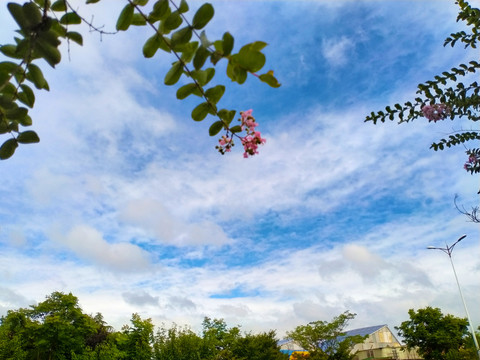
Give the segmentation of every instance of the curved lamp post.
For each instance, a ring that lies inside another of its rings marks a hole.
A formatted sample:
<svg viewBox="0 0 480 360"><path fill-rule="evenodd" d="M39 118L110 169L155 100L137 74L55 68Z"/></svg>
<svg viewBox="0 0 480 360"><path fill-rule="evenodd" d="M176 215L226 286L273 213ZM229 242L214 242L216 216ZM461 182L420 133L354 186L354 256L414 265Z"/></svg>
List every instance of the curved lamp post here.
<svg viewBox="0 0 480 360"><path fill-rule="evenodd" d="M463 235L452 245L448 247L447 243L445 248L434 247L432 246L428 246L427 249L433 249L440 250L447 254L450 260L455 277L457 284L461 297L465 310L474 342L476 349L477 354L480 360L480 351L478 342L475 333L474 329L467 307L459 282L454 265L452 258L452 252L455 245L465 238L468 235Z"/></svg>

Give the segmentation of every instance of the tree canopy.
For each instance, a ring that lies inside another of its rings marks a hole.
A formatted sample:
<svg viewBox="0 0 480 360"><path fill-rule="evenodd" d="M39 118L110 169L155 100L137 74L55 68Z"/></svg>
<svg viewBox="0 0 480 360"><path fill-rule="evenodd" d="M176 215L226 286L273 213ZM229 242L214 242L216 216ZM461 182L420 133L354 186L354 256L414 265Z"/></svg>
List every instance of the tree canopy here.
<svg viewBox="0 0 480 360"><path fill-rule="evenodd" d="M475 358L475 351L471 337L468 331L468 320L449 315L444 315L439 308L428 307L416 310L410 308L409 313L410 319L401 323L401 325L396 328L402 338L403 337L407 348L418 348L418 352L426 360L436 360L448 358L455 359L471 359Z"/></svg>
<svg viewBox="0 0 480 360"><path fill-rule="evenodd" d="M151 318L144 319L137 313L132 314L130 324L124 325L120 331L116 331L104 321L103 316L98 313L94 316L83 313L77 297L70 293L54 292L43 301L26 309L11 310L0 318L0 360L24 360L28 359L51 360L140 360L144 359L167 360L211 360L215 359L234 360L286 360L287 356L281 353L277 344L276 334L274 330L257 334L242 333L239 326L229 328L224 320L204 317L202 334L195 334L188 326L180 327L175 324L171 327L161 326L156 331Z"/></svg>
<svg viewBox="0 0 480 360"><path fill-rule="evenodd" d="M351 351L354 345L363 341L364 337L358 335L354 336L345 336L345 329L351 319L355 318L356 314L347 311L333 318L331 322L323 321L317 321L311 322L306 325L297 326L293 331L287 333L288 337L298 343L301 347L309 352L309 359L328 360L348 360L352 359L354 355Z"/></svg>

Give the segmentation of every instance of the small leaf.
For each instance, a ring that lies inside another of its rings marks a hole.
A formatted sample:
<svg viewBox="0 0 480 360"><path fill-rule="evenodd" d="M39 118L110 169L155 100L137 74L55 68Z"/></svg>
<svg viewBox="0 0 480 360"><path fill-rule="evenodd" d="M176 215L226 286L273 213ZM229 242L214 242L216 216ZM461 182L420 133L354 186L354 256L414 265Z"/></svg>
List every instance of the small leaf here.
<svg viewBox="0 0 480 360"><path fill-rule="evenodd" d="M49 89L48 84L44 77L42 72L38 66L32 63L31 62L28 66L28 68L27 79L31 81L35 86L38 89L44 89L48 90Z"/></svg>
<svg viewBox="0 0 480 360"><path fill-rule="evenodd" d="M36 133L36 132L29 130L30 131L25 131L20 133L17 137L18 144L19 143L27 144L30 143L37 143L41 141Z"/></svg>
<svg viewBox="0 0 480 360"><path fill-rule="evenodd" d="M181 0L180 4L178 8L178 10L180 13L184 13L188 12L189 8L189 7L186 1L185 0Z"/></svg>
<svg viewBox="0 0 480 360"><path fill-rule="evenodd" d="M235 116L236 111L235 110L231 110L221 109L222 110L218 111L218 115L225 123L230 124Z"/></svg>
<svg viewBox="0 0 480 360"><path fill-rule="evenodd" d="M177 90L176 97L181 100L184 99L193 93L197 89L197 85L194 83L191 83L184 85Z"/></svg>
<svg viewBox="0 0 480 360"><path fill-rule="evenodd" d="M18 97L20 101L31 108L33 108L35 100L35 96L33 90L28 86L24 84L20 85L20 86L23 91L18 94Z"/></svg>
<svg viewBox="0 0 480 360"><path fill-rule="evenodd" d="M20 27L20 28L24 30L28 30L30 23L27 18L23 10L23 8L20 4L14 3L8 3L7 6L8 9L13 18Z"/></svg>
<svg viewBox="0 0 480 360"><path fill-rule="evenodd" d="M242 129L240 125L238 125L231 127L230 130L232 133L238 133L242 132Z"/></svg>
<svg viewBox="0 0 480 360"><path fill-rule="evenodd" d="M142 26L146 25L147 21L143 15L139 13L134 13L132 19L131 25L138 26Z"/></svg>
<svg viewBox="0 0 480 360"><path fill-rule="evenodd" d="M63 15L60 19L60 24L68 25L73 24L81 24L81 20L80 16L76 13L75 12L71 12Z"/></svg>
<svg viewBox="0 0 480 360"><path fill-rule="evenodd" d="M66 33L66 38L70 40L75 42L80 45L83 45L83 38L81 34L80 33L71 31Z"/></svg>
<svg viewBox="0 0 480 360"><path fill-rule="evenodd" d="M177 83L183 72L183 65L181 62L177 61L167 73L164 80L165 85L173 85Z"/></svg>
<svg viewBox="0 0 480 360"><path fill-rule="evenodd" d="M201 29L207 25L209 21L213 18L214 14L214 9L212 5L208 3L205 3L198 9L193 18L192 23L193 28L197 29L197 30Z"/></svg>
<svg viewBox="0 0 480 360"><path fill-rule="evenodd" d="M124 31L128 29L131 24L133 19L134 9L133 4L132 6L130 3L125 6L121 12L117 21L116 26L117 31Z"/></svg>
<svg viewBox="0 0 480 360"><path fill-rule="evenodd" d="M228 32L225 32L223 36L223 56L227 56L230 55L231 51L233 50L234 44L234 39L232 35Z"/></svg>
<svg viewBox="0 0 480 360"><path fill-rule="evenodd" d="M54 2L50 7L51 10L54 11L64 12L67 11L66 1L64 0L58 0Z"/></svg>
<svg viewBox="0 0 480 360"><path fill-rule="evenodd" d="M193 109L193 110L191 115L193 120L197 121L201 121L205 119L205 118L209 112L210 108L210 106L207 102L203 102Z"/></svg>
<svg viewBox="0 0 480 360"><path fill-rule="evenodd" d="M43 59L53 68L61 61L61 54L57 47L53 46L46 42L39 39L38 39L35 44L36 44L36 48L35 48Z"/></svg>
<svg viewBox="0 0 480 360"><path fill-rule="evenodd" d="M0 148L0 159L3 160L10 158L14 153L16 149L18 146L17 140L15 139L9 139L4 142Z"/></svg>
<svg viewBox="0 0 480 360"><path fill-rule="evenodd" d="M172 47L174 47L178 45L184 44L189 42L192 36L192 29L188 26L187 26L173 33L171 37L171 43Z"/></svg>
<svg viewBox="0 0 480 360"><path fill-rule="evenodd" d="M202 47L199 47L195 54L193 61L194 68L197 70L201 69L205 63L210 53L204 46L200 46Z"/></svg>
<svg viewBox="0 0 480 360"><path fill-rule="evenodd" d="M221 85L218 85L205 91L205 95L209 101L215 104L220 100L223 95L225 91L225 86Z"/></svg>
<svg viewBox="0 0 480 360"><path fill-rule="evenodd" d="M251 50L247 47L243 47L238 54L233 56L234 60L242 67L248 71L254 73L260 70L264 66L266 59L264 55L260 51Z"/></svg>
<svg viewBox="0 0 480 360"><path fill-rule="evenodd" d="M177 28L181 25L183 21L178 11L174 11L176 12L171 13L162 24L164 29L168 31L169 31L173 30Z"/></svg>
<svg viewBox="0 0 480 360"><path fill-rule="evenodd" d="M158 34L156 34L147 39L142 49L144 57L149 58L153 57L158 49L159 47L159 43L161 40Z"/></svg>
<svg viewBox="0 0 480 360"><path fill-rule="evenodd" d="M266 83L270 86L276 88L280 87L281 85L278 81L273 75L273 71L270 71L265 74L260 75L259 78L261 81Z"/></svg>
<svg viewBox="0 0 480 360"><path fill-rule="evenodd" d="M154 4L152 12L149 15L149 21L154 22L156 21L165 19L170 13L170 9L168 0L159 0Z"/></svg>
<svg viewBox="0 0 480 360"><path fill-rule="evenodd" d="M210 126L209 130L209 134L210 136L214 136L218 134L224 127L224 123L221 121L216 121Z"/></svg>

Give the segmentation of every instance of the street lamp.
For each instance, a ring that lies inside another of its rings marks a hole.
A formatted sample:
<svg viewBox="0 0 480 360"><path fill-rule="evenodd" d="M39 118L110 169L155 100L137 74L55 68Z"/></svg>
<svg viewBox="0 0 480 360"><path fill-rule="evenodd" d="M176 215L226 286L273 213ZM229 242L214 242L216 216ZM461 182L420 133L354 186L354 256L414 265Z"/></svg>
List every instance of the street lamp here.
<svg viewBox="0 0 480 360"><path fill-rule="evenodd" d="M468 235L462 235L452 246L448 246L445 242L446 248L441 248L432 246L428 246L427 249L435 249L440 250L447 254L450 260L455 277L457 284L461 297L465 310L474 342L479 360L480 358L480 351L478 342L475 333L474 329L467 307L459 282L454 265L452 258L452 252L455 245L465 238Z"/></svg>

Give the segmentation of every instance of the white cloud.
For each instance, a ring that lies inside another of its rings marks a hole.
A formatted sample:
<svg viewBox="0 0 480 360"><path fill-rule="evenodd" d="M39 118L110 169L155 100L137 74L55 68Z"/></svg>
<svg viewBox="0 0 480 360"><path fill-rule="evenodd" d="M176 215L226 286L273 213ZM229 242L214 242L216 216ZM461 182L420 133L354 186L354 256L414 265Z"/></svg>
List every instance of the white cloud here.
<svg viewBox="0 0 480 360"><path fill-rule="evenodd" d="M323 39L322 44L322 54L325 59L330 65L335 67L340 66L346 65L348 62L355 45L353 41L343 35L342 37L334 39Z"/></svg>
<svg viewBox="0 0 480 360"><path fill-rule="evenodd" d="M147 269L150 263L148 252L135 245L128 243L110 243L106 241L98 230L86 225L76 225L64 236L57 235L56 241L65 246L79 257L90 262L92 262L102 267L106 267L118 271L128 271L133 272Z"/></svg>

